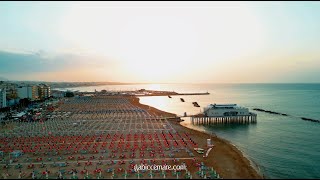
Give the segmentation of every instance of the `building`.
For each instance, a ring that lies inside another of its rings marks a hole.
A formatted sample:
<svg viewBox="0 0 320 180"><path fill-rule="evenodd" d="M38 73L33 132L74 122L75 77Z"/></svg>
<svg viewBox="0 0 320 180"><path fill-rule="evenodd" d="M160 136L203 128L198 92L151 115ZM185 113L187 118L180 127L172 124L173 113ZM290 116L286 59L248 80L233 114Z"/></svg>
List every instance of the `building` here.
<svg viewBox="0 0 320 180"><path fill-rule="evenodd" d="M51 95L53 96L51 97L58 98L63 98L65 96L65 92L61 91L55 91L53 90Z"/></svg>
<svg viewBox="0 0 320 180"><path fill-rule="evenodd" d="M249 112L248 108L237 106L237 104L211 104L204 108L204 116L192 116L191 119L192 124L197 125L201 125L220 124L243 124L256 123L257 121L257 114L250 112Z"/></svg>
<svg viewBox="0 0 320 180"><path fill-rule="evenodd" d="M0 108L8 107L7 106L7 101L5 100L7 100L6 96L7 92L6 93L6 88L2 88L1 90L0 88Z"/></svg>
<svg viewBox="0 0 320 180"><path fill-rule="evenodd" d="M16 88L17 90L18 97L21 99L27 98L31 100L35 100L39 98L38 92L38 88L37 86L33 86L27 85L29 86L20 86Z"/></svg>
<svg viewBox="0 0 320 180"><path fill-rule="evenodd" d="M6 99L8 104L8 100L14 100L18 98L17 93L17 89L16 91L17 84L6 82L0 82L0 89L5 89L6 91Z"/></svg>
<svg viewBox="0 0 320 180"><path fill-rule="evenodd" d="M49 86L45 84L39 84L38 87L38 94L40 99L45 99L51 96L51 90L50 86Z"/></svg>
<svg viewBox="0 0 320 180"><path fill-rule="evenodd" d="M217 117L234 116L245 116L250 115L248 108L237 106L237 104L211 104L204 108L204 112L205 116L212 117Z"/></svg>

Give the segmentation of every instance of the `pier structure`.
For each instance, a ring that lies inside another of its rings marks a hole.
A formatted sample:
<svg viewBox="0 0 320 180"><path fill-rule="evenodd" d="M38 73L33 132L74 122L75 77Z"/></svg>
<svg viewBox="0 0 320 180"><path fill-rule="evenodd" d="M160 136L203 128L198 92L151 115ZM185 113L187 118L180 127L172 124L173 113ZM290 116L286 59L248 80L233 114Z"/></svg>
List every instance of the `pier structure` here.
<svg viewBox="0 0 320 180"><path fill-rule="evenodd" d="M191 117L191 120L192 124L202 125L221 124L245 124L256 123L257 121L257 114L253 113L248 114L250 115L246 115L228 116L212 116L194 117L196 116Z"/></svg>

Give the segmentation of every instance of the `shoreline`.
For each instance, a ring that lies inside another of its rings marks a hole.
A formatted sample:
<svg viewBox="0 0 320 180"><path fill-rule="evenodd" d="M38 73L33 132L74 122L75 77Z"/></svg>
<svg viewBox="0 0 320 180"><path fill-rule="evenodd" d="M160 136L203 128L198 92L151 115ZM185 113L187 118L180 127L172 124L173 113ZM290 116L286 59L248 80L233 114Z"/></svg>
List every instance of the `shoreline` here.
<svg viewBox="0 0 320 180"><path fill-rule="evenodd" d="M265 175L262 173L258 164L249 158L247 154L245 153L234 144L228 140L218 136L214 133L213 132L214 136L215 136L221 140L225 141L228 144L234 147L238 151L239 151L242 156L249 161L251 167L262 177L264 178L262 179L266 179ZM181 121L180 124L180 125L186 128L197 131L207 134L209 137L210 135L207 131L203 130L203 131L195 129L191 128L193 127L189 127L186 125L181 124L182 123L185 121Z"/></svg>
<svg viewBox="0 0 320 180"><path fill-rule="evenodd" d="M213 136L206 132L193 129L185 126L181 124L181 119L175 114L163 111L148 105L142 104L140 102L140 98L133 96L128 98L131 102L131 103L150 112L154 113L161 116L168 117L175 117L175 120L172 119L168 120L174 128L174 129L178 131L186 132L191 135L194 140L199 144L199 147L206 147L206 139L211 137L215 146L209 154L207 158L205 158L200 155L195 153L195 157L197 157L207 165L214 167L219 174L222 178L241 179L245 178L252 179L265 179L264 175L258 170L260 166L255 166L254 162L250 161L244 154L244 153L240 150L233 144L229 141L215 135Z"/></svg>

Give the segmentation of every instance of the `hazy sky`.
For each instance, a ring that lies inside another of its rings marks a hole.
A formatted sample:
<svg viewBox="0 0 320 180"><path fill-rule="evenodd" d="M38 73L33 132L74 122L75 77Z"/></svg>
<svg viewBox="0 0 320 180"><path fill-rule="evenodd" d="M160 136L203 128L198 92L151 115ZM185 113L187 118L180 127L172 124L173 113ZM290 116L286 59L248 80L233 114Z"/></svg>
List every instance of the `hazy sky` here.
<svg viewBox="0 0 320 180"><path fill-rule="evenodd" d="M290 82L320 82L320 2L314 2L0 2L0 76L12 80L80 81L154 82L182 83L189 82L193 83Z"/></svg>

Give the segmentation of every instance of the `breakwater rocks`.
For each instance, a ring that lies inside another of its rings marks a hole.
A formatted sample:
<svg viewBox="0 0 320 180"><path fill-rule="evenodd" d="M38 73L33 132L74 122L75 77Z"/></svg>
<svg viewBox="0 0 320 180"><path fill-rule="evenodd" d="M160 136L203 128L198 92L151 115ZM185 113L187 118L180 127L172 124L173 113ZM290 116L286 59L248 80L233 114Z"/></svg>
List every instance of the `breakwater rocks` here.
<svg viewBox="0 0 320 180"><path fill-rule="evenodd" d="M290 115L283 113L276 112L262 109L258 108L254 108L252 109L257 111L264 112L271 114L275 114L285 116L290 116ZM320 120L313 119L309 118L301 117L296 117L306 121L316 122L320 123ZM292 117L294 117L293 115Z"/></svg>
<svg viewBox="0 0 320 180"><path fill-rule="evenodd" d="M276 114L285 116L289 116L287 114L283 113L276 112L262 109L258 108L254 108L253 110L264 112L272 114Z"/></svg>
<svg viewBox="0 0 320 180"><path fill-rule="evenodd" d="M301 119L307 121L316 122L320 123L320 120L313 119L309 118L301 117Z"/></svg>

